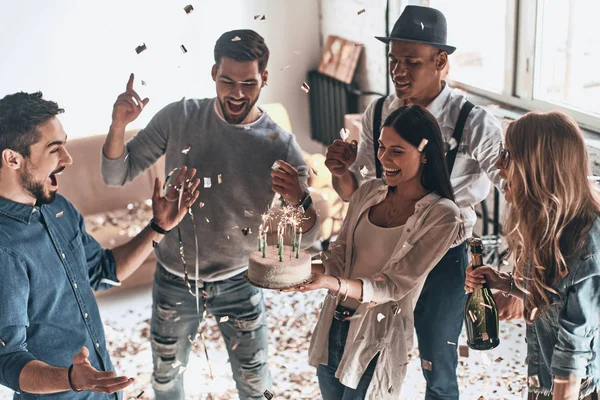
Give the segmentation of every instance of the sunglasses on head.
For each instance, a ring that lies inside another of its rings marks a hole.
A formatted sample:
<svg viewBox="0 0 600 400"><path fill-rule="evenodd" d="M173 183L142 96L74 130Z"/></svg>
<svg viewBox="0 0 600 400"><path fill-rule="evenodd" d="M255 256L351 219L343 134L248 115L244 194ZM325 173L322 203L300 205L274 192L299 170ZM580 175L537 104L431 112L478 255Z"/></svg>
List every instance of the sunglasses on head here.
<svg viewBox="0 0 600 400"><path fill-rule="evenodd" d="M508 150L504 148L502 143L500 143L499 147L498 160L500 161L500 165L502 169L507 169L510 163L511 158L509 150Z"/></svg>

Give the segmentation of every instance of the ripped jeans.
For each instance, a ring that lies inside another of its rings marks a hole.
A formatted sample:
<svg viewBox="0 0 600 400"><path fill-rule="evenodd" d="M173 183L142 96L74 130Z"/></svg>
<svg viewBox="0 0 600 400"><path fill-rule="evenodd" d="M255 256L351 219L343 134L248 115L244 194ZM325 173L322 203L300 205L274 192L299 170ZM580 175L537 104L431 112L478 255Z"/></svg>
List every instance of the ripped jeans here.
<svg viewBox="0 0 600 400"><path fill-rule="evenodd" d="M264 298L261 290L249 284L244 277L245 272L225 280L216 282L204 282L203 290L207 293L207 312L216 318L228 352L233 375L241 400L252 399L264 399L263 394L265 390L273 391L271 377L268 367L268 342ZM153 363L154 367L152 381L156 400L184 400L183 375L179 373L180 366L172 365L179 361L183 367L187 364L191 347L188 337L195 338L203 313L203 304L201 299L200 306L200 315L197 314L195 297L190 294L183 279L170 273L158 263L154 281L151 332ZM226 321L220 322L222 317L229 317ZM196 290L191 280L192 291Z"/></svg>

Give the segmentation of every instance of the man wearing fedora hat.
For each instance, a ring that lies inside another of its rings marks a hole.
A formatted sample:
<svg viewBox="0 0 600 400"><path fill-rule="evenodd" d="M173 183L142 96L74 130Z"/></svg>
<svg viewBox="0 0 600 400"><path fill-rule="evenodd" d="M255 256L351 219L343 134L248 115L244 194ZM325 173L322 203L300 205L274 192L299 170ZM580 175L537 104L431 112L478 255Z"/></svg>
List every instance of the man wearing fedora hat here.
<svg viewBox="0 0 600 400"><path fill-rule="evenodd" d="M389 45L389 71L396 92L372 102L363 115L359 145L337 140L327 149L326 166L332 171L334 188L343 199L348 200L354 192L365 180L382 176L381 166L377 159L379 133L382 123L392 111L407 103L415 104L425 107L436 117L447 145L447 162L456 199L464 220L466 237L471 236L476 219L474 206L486 198L492 182L500 188L500 177L494 165L502 135L500 124L490 112L469 102L466 97L451 89L443 79L449 56L456 48L447 44L447 26L444 14L433 8L407 5L393 28L390 36L376 38ZM463 317L465 272L468 262L465 242L451 248L427 278L415 309L414 316L423 371L427 384L426 399L458 399L459 395L456 371L458 359L455 345L462 329Z"/></svg>

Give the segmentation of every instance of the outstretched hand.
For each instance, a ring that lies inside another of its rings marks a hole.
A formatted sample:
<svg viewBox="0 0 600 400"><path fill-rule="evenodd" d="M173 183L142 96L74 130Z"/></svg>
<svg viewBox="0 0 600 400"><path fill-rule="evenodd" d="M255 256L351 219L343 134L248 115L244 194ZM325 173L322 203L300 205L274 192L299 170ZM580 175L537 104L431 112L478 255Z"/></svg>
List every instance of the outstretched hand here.
<svg viewBox="0 0 600 400"><path fill-rule="evenodd" d="M74 388L79 391L90 391L102 393L114 393L123 389L133 383L136 379L123 376L117 377L115 371L99 371L94 368L89 361L89 351L86 347L82 347L80 352L73 357L73 367L71 373L71 382Z"/></svg>
<svg viewBox="0 0 600 400"><path fill-rule="evenodd" d="M198 187L200 183L200 178L193 178L196 174L196 169L192 169L188 171L187 167L182 167L177 176L174 184L168 187L164 195L161 194L161 184L159 178L155 178L154 190L152 201L153 216L156 223L162 228L166 230L170 230L177 226L185 216L185 215L195 202L199 195Z"/></svg>

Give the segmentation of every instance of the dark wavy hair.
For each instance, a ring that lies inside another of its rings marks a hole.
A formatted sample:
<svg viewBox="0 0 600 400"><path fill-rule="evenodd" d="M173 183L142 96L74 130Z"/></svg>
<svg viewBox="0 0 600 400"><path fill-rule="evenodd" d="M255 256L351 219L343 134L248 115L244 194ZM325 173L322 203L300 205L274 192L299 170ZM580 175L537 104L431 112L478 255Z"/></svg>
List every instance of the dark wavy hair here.
<svg viewBox="0 0 600 400"><path fill-rule="evenodd" d="M455 201L453 190L450 182L450 178L445 155L445 147L439 126L434 116L423 107L416 105L408 105L400 108L391 113L385 121L382 127L390 127L405 140L414 146L418 148L424 138L429 141L423 150L427 161L424 165L421 178L421 184L425 189L433 191L441 196L449 199Z"/></svg>
<svg viewBox="0 0 600 400"><path fill-rule="evenodd" d="M55 116L64 112L56 102L44 100L41 92L29 93L20 92L8 95L0 100L0 154L6 149L10 149L15 151L26 157L30 157L30 146L36 143L40 139L37 127L46 122Z"/></svg>
<svg viewBox="0 0 600 400"><path fill-rule="evenodd" d="M227 57L240 62L257 60L260 73L264 72L268 63L270 52L262 36L252 30L245 29L235 30L223 33L217 41L214 48L214 55L215 63L218 69L222 57ZM237 35L241 40L232 41Z"/></svg>

